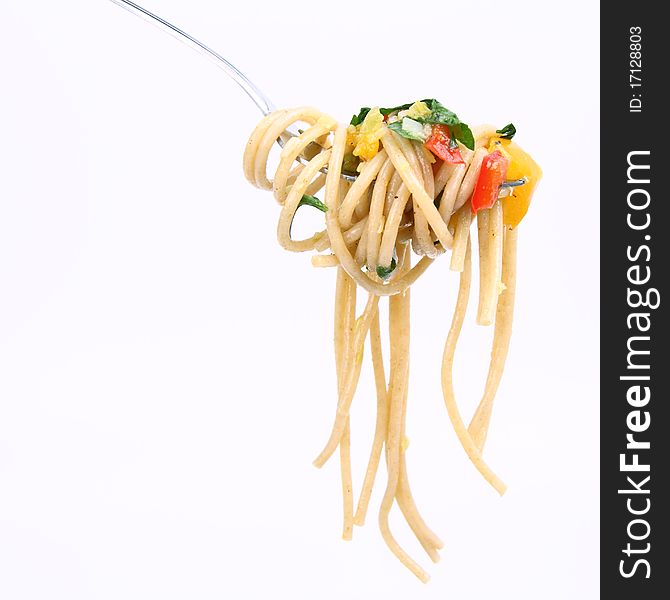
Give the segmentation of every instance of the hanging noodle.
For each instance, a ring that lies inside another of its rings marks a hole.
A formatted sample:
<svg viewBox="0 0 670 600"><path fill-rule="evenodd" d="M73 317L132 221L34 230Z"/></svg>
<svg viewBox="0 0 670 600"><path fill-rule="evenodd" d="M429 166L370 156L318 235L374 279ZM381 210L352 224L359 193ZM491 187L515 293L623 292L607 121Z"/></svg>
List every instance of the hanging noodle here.
<svg viewBox="0 0 670 600"><path fill-rule="evenodd" d="M311 257L315 267L334 267L337 272L334 319L334 340L338 395L334 422L326 444L313 463L320 468L339 447L343 498L343 539L351 539L354 525L363 526L383 450L388 477L378 516L382 536L394 555L422 581L428 581L428 574L400 546L390 530L389 515L395 502L430 559L437 562L442 542L424 523L411 494L406 465L405 423L408 394L410 315L410 287L441 253L451 250L450 269L461 274L456 306L445 345L442 369L442 388L449 419L468 457L486 480L502 495L506 486L487 465L482 456L492 412L494 397L500 382L510 342L514 299L517 228L504 223L502 200L476 213L479 265L479 296L476 321L481 325L495 324L489 370L482 398L468 427L462 419L455 399L452 373L456 346L466 314L471 284L471 199L495 129L489 126L474 128L474 151L460 145L461 164L437 163L425 146L383 126L379 131L379 149L370 160L360 161L356 180L352 184L341 177L348 150L347 128L314 108L279 110L265 117L253 131L244 154L244 172L251 184L272 191L281 208L277 229L279 245L291 251L330 252ZM350 410L360 376L365 340L369 338L377 401L377 416L369 460L355 511L350 456ZM310 196L323 190L324 229L301 241L291 238L292 221L305 195ZM389 373L386 379L380 328L379 299L389 295ZM268 158L275 141L281 137L285 141L273 179L267 177ZM359 286L368 294L365 309L356 319L356 293ZM284 133L292 126L301 132L293 138ZM412 267L410 247L421 259Z"/></svg>

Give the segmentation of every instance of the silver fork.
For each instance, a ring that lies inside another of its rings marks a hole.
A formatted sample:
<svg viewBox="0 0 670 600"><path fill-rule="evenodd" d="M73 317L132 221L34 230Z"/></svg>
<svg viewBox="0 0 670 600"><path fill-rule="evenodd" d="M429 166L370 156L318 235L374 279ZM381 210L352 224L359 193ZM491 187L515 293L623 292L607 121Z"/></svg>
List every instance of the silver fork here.
<svg viewBox="0 0 670 600"><path fill-rule="evenodd" d="M109 0L115 4L166 32L196 51L204 55L211 60L239 85L265 116L275 110L274 105L264 93L255 84L230 62L218 53L200 41L169 22L135 3L129 0ZM503 182L501 188L511 188L525 184L525 179L511 181ZM283 147L287 140L297 135L294 131L287 130L286 135L277 139L278 144ZM348 181L354 181L358 175L342 172L341 177ZM321 149L313 141L310 145L317 146L313 150L308 146L308 154L314 154ZM300 156L296 159L305 165L308 161L304 157ZM327 173L327 167L323 167L320 172Z"/></svg>

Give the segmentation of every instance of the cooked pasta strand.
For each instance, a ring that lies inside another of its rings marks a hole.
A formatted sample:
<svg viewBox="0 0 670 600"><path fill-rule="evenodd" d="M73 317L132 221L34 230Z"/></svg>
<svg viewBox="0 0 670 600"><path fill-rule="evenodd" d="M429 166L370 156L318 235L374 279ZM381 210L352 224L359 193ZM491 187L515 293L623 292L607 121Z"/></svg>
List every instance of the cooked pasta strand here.
<svg viewBox="0 0 670 600"><path fill-rule="evenodd" d="M389 298L389 331L391 343L391 362L389 392L389 420L386 441L387 485L381 504L379 515L379 524L383 539L396 557L422 581L427 582L430 576L400 546L391 532L389 522L389 514L396 496L400 478L401 462L402 427L409 356L409 289L403 293ZM405 248L398 260L402 267L407 253Z"/></svg>
<svg viewBox="0 0 670 600"><path fill-rule="evenodd" d="M500 383L508 353L511 338L516 282L517 229L505 226L502 263L502 280L503 290L500 296L496 314L494 336L489 369L483 396L468 428L469 433L479 450L482 450L486 439L492 411L494 399Z"/></svg>
<svg viewBox="0 0 670 600"><path fill-rule="evenodd" d="M542 173L523 152L489 125L461 129L453 125L457 117L432 100L385 111L363 108L348 127L311 107L278 110L264 117L252 133L244 153L243 170L248 180L260 189L271 190L280 208L277 229L278 244L289 251L326 253L311 257L313 267L335 267L334 344L337 381L337 404L330 435L314 463L319 468L339 449L343 512L342 538L351 539L354 525L364 525L383 451L387 477L378 517L380 532L391 552L418 578L427 582L428 574L400 545L391 531L389 518L394 502L431 560L438 562L442 542L420 515L411 490L407 468L406 420L408 407L410 328L410 287L443 252L451 251L449 269L460 273L459 290L442 357L441 385L449 419L466 454L483 477L502 495L506 487L483 459L483 450L510 343L516 280L517 223L510 225L510 215L524 215L532 188L513 193L501 192L502 172L496 181L489 160L483 161L495 147L519 159L536 181ZM479 268L479 295L475 322L481 325L495 324L488 373L483 395L467 428L454 397L453 372L456 348L466 315L472 280L472 221L479 206L492 206L476 213ZM368 335L376 395L376 417L374 434L358 501L354 503L351 456L351 410L361 374L365 344ZM304 239L293 239L291 230L296 211L305 203L324 212L325 228ZM387 380L382 347L379 298L389 297L389 364ZM274 143L280 138L283 145L273 179L268 176L268 163ZM357 288L367 291L367 302L356 319ZM410 249L421 257L413 267ZM342 179L343 170L357 178ZM466 142L465 132L470 130L474 138ZM431 142L437 134L441 146Z"/></svg>
<svg viewBox="0 0 670 600"><path fill-rule="evenodd" d="M471 284L471 260L470 243L468 240L464 268L461 273L458 296L451 325L444 348L442 368L442 386L446 408L453 427L466 453L476 468L489 483L502 495L506 489L505 485L486 464L479 449L468 432L460 414L455 398L453 386L453 365L456 345L459 337L465 316Z"/></svg>
<svg viewBox="0 0 670 600"><path fill-rule="evenodd" d="M378 468L388 425L388 397L382 352L378 309L374 314L370 332L370 343L375 382L377 402L377 414L373 441L369 459L353 523L360 526L364 524L369 502Z"/></svg>

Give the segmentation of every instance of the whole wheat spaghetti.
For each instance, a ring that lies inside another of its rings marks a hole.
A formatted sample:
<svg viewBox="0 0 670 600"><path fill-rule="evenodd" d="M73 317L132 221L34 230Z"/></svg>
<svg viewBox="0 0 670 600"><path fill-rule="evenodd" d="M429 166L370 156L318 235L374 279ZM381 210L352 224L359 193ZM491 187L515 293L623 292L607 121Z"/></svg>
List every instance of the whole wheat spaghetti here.
<svg viewBox="0 0 670 600"><path fill-rule="evenodd" d="M512 124L501 129L484 125L471 129L436 100L425 100L391 108L363 108L347 126L311 107L278 110L265 117L252 132L244 154L244 174L253 185L273 192L280 208L276 237L283 248L297 252L313 251L312 265L336 269L334 337L337 384L337 403L331 433L314 463L319 468L339 449L343 500L343 537L350 540L354 525L363 525L380 462L385 461L387 477L378 517L380 531L391 552L423 582L429 575L399 546L389 526L389 514L395 503L429 557L437 562L442 542L425 524L411 494L405 459L405 422L408 400L410 314L410 287L443 253L451 256L440 260L461 275L457 301L445 344L441 379L446 410L466 454L485 479L502 495L506 487L482 458L495 396L502 375L511 337L516 275L517 231L542 172L529 155L511 140L516 131ZM469 424L462 419L454 394L452 369L456 347L471 295L472 224L476 225L476 241L479 270L477 324L495 325L489 370L481 400ZM369 345L376 390L377 419L364 481L355 503L350 460L350 411L360 375L366 339ZM293 239L290 230L296 211L306 204L324 212L324 228L305 239ZM388 371L383 360L379 302L388 296L389 313L388 336L390 341ZM285 140L274 175L268 178L268 158L277 138ZM356 301L359 290L368 295L363 312L356 316ZM520 180L520 187L502 188L505 180ZM353 182L340 177L343 173L357 176Z"/></svg>

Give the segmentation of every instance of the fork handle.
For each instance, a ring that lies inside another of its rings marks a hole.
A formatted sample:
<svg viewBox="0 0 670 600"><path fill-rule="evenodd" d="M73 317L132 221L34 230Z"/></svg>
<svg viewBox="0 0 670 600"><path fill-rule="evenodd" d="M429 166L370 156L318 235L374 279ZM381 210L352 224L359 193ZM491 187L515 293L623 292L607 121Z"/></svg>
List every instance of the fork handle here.
<svg viewBox="0 0 670 600"><path fill-rule="evenodd" d="M187 33L158 16L129 0L110 0L110 1L137 16L156 26L185 44L194 50L203 54L211 60L239 85L265 116L276 109L274 105L262 91L231 63L218 53Z"/></svg>

